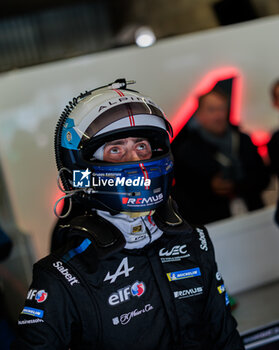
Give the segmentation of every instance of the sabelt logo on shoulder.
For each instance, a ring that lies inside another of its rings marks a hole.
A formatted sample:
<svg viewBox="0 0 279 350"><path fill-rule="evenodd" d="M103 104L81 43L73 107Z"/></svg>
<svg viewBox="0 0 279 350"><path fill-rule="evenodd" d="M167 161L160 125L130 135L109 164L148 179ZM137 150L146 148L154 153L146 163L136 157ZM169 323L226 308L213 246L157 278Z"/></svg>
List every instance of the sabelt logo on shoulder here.
<svg viewBox="0 0 279 350"><path fill-rule="evenodd" d="M203 287L195 287L197 288L192 288L179 291L175 291L174 293L174 297L180 299L196 296L203 294Z"/></svg>
<svg viewBox="0 0 279 350"><path fill-rule="evenodd" d="M159 256L161 257L161 261L164 263L165 262L175 261L179 261L184 258L189 257L190 255L187 251L186 247L186 243L185 245L177 245L173 246L170 250L165 249L167 248L162 248L159 252Z"/></svg>
<svg viewBox="0 0 279 350"><path fill-rule="evenodd" d="M77 278L70 273L69 272L68 268L65 268L62 263L61 261L56 261L58 262L53 263L53 265L64 277L69 283L69 284L73 286L75 284L76 284L80 283Z"/></svg>
<svg viewBox="0 0 279 350"><path fill-rule="evenodd" d="M199 234L199 239L201 243L200 245L200 249L207 251L208 251L208 247L206 238L205 237L204 231L201 229L198 228L196 229Z"/></svg>
<svg viewBox="0 0 279 350"><path fill-rule="evenodd" d="M151 204L156 203L158 203L162 201L164 196L162 195L164 194L160 193L157 195L151 196L147 198L143 198L139 197L139 198L126 197L122 197L122 203L128 205L128 206L141 207Z"/></svg>
<svg viewBox="0 0 279 350"><path fill-rule="evenodd" d="M111 306L115 306L121 303L128 301L132 297L139 297L143 295L145 291L145 284L142 282L137 281L131 285L125 287L120 289L113 293L109 296L108 302Z"/></svg>

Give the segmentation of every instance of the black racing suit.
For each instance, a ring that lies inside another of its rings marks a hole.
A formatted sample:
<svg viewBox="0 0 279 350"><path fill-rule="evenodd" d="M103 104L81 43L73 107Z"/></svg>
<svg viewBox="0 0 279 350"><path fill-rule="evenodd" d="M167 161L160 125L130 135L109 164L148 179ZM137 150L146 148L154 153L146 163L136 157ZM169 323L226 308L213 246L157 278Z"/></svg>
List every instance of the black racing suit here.
<svg viewBox="0 0 279 350"><path fill-rule="evenodd" d="M184 222L176 229L162 223L164 234L157 240L141 249L129 250L121 248L101 258L97 257L96 248L98 241L88 233L77 230L67 246L41 260L34 265L33 280L22 312L19 318L19 337L10 349L34 349L38 350L57 349L123 350L128 349L138 350L205 349L243 350L244 348L236 328L236 322L231 315L223 280L217 270L212 243L205 228L193 228Z"/></svg>

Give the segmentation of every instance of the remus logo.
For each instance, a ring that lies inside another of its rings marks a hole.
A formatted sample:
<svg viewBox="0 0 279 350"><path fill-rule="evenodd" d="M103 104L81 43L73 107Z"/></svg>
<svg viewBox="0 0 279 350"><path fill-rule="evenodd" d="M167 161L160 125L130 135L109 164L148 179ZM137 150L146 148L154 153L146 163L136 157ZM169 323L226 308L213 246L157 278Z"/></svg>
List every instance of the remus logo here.
<svg viewBox="0 0 279 350"><path fill-rule="evenodd" d="M161 202L163 199L163 195L161 192L160 194L146 198L139 198L123 197L122 199L122 203L125 204L132 206L144 206L149 204Z"/></svg>
<svg viewBox="0 0 279 350"><path fill-rule="evenodd" d="M174 293L174 297L179 299L191 297L195 296L200 295L203 293L203 287L197 287L195 288L187 289L179 291L175 291Z"/></svg>

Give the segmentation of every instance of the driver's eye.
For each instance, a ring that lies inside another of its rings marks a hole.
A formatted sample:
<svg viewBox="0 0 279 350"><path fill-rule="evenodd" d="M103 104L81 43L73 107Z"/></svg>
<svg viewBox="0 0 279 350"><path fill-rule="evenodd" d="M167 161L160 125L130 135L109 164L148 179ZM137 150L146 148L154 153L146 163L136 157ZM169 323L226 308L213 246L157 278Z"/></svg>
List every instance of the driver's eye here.
<svg viewBox="0 0 279 350"><path fill-rule="evenodd" d="M141 145L140 143L137 147L138 150L142 150L146 149L146 146L143 142Z"/></svg>
<svg viewBox="0 0 279 350"><path fill-rule="evenodd" d="M110 149L110 153L115 154L119 153L119 149L116 147Z"/></svg>

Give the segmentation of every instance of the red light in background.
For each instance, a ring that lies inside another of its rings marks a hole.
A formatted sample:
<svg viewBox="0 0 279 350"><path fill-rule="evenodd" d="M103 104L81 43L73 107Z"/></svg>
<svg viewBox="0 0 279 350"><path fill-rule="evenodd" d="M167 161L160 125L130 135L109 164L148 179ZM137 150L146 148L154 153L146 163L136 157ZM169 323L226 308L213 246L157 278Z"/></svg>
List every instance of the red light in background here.
<svg viewBox="0 0 279 350"><path fill-rule="evenodd" d="M54 196L51 198L53 198L52 203L52 208L54 208L54 206L57 200L58 200L64 195L65 195L64 193L59 190L56 190L56 192ZM64 204L64 199L62 199L58 204L56 208L56 211L58 215L61 215Z"/></svg>
<svg viewBox="0 0 279 350"><path fill-rule="evenodd" d="M270 133L264 130L258 130L253 132L252 132L251 136L250 136L253 143L257 148L258 152L265 162L267 160L268 156L268 151L267 144L270 140L271 136Z"/></svg>
<svg viewBox="0 0 279 350"><path fill-rule="evenodd" d="M262 145L264 146L259 146L257 149L258 152L260 156L264 159L266 159L268 156L268 149L266 145Z"/></svg>
<svg viewBox="0 0 279 350"><path fill-rule="evenodd" d="M254 145L258 147L260 147L266 145L269 141L271 137L270 133L264 130L258 130L251 133L251 139Z"/></svg>
<svg viewBox="0 0 279 350"><path fill-rule="evenodd" d="M232 90L231 95L231 99L230 122L236 126L240 120L241 102L243 86L243 81L242 76L237 68L233 67L223 67L211 71L202 79L192 91L185 101L176 113L172 119L171 123L173 128L174 134L172 140L176 137L181 130L188 121L198 107L198 97L207 93L210 92L219 81L230 79L233 79Z"/></svg>

